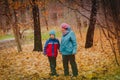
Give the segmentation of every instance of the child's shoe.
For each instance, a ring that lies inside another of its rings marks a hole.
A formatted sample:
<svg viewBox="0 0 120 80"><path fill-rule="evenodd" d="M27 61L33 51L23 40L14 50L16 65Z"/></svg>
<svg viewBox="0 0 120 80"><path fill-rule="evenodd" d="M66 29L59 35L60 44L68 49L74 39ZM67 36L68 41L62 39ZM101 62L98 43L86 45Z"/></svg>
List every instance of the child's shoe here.
<svg viewBox="0 0 120 80"><path fill-rule="evenodd" d="M56 73L50 73L50 76L54 76L58 77L60 75Z"/></svg>

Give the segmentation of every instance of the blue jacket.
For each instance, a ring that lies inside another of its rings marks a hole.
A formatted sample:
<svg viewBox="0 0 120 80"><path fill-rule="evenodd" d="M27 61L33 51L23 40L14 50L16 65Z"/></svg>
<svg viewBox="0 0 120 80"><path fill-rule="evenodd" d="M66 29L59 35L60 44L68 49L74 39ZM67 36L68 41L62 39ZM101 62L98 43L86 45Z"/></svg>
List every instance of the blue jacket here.
<svg viewBox="0 0 120 80"><path fill-rule="evenodd" d="M74 33L71 29L69 29L66 34L62 36L60 48L60 53L61 51L62 55L69 55L76 54L77 46L76 37Z"/></svg>

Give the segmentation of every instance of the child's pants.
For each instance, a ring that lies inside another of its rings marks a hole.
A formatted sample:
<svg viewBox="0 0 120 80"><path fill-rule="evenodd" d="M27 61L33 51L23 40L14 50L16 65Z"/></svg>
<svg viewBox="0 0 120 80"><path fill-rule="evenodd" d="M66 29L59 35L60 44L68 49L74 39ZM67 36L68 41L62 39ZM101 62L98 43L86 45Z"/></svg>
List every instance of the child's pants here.
<svg viewBox="0 0 120 80"><path fill-rule="evenodd" d="M51 74L54 74L52 75L56 74L56 57L48 57L50 65L51 70Z"/></svg>
<svg viewBox="0 0 120 80"><path fill-rule="evenodd" d="M63 55L62 58L63 56L63 61L64 73L65 76L69 75L69 69L68 62L70 61L71 66L72 70L73 76L77 76L78 74L77 63L76 65L75 59L75 55Z"/></svg>

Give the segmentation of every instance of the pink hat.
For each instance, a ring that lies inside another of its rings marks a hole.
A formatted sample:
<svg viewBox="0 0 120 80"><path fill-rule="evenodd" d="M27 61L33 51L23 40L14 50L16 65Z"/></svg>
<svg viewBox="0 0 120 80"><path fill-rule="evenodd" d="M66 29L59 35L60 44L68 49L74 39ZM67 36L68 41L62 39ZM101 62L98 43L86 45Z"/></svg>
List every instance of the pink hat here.
<svg viewBox="0 0 120 80"><path fill-rule="evenodd" d="M66 23L62 23L61 25L61 29L62 28L66 29L70 27L70 25Z"/></svg>

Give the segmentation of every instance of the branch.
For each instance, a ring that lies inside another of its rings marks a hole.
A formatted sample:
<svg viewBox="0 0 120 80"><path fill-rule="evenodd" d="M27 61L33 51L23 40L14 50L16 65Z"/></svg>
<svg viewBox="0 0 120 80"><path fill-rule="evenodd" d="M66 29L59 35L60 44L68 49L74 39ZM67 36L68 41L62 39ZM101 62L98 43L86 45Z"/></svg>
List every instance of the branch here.
<svg viewBox="0 0 120 80"><path fill-rule="evenodd" d="M75 9L71 7L66 5L62 2L59 0L57 1L60 3L64 6L72 10L77 12L87 19L88 20L89 20L91 19L82 13L77 9ZM98 20L97 18L96 23L96 24L105 29L106 29L108 28L104 27L106 25L102 25ZM110 32L114 35L116 34L110 30Z"/></svg>
<svg viewBox="0 0 120 80"><path fill-rule="evenodd" d="M75 3L83 9L89 12L92 11L83 7L75 0L74 1Z"/></svg>
<svg viewBox="0 0 120 80"><path fill-rule="evenodd" d="M77 9L75 9L64 4L59 0L57 1L62 4L64 6L74 11L76 11L89 20L90 20L87 16L83 14Z"/></svg>

